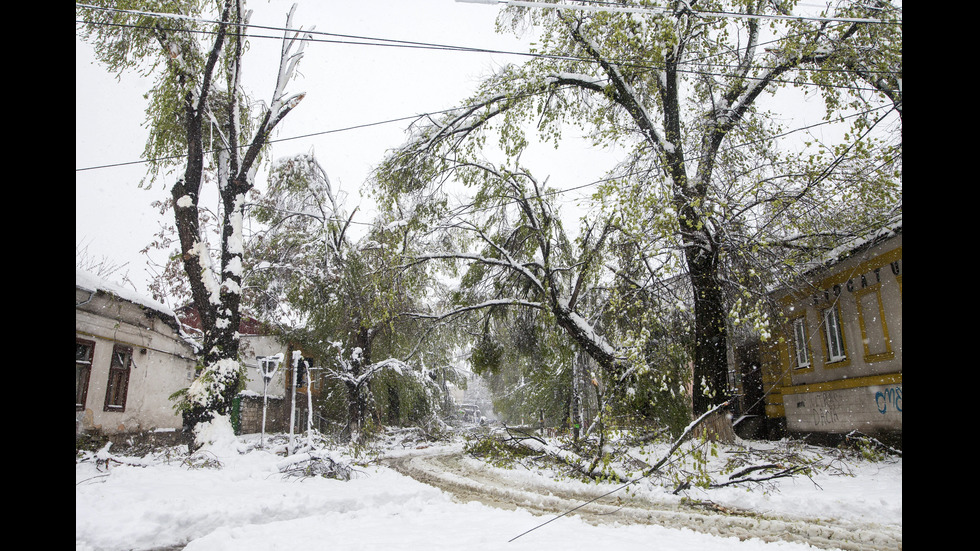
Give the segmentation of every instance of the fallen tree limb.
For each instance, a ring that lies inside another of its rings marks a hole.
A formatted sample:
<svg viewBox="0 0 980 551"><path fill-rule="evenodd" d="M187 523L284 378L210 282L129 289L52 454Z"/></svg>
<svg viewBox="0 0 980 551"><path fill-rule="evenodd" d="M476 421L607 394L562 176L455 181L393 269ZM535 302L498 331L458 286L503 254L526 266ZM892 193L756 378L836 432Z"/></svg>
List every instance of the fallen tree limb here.
<svg viewBox="0 0 980 551"><path fill-rule="evenodd" d="M758 477L751 477L745 476L751 473L768 469L781 468L777 465L761 465L752 467L743 470L730 476L728 481L721 483L714 483L709 486L712 488L717 488L746 483L762 483L776 479L790 477L800 473L806 473L809 467L805 466L795 466L783 469L770 475Z"/></svg>
<svg viewBox="0 0 980 551"><path fill-rule="evenodd" d="M620 482L626 482L630 480L627 474L618 472L611 468L603 469L598 468L598 461L591 461L576 453L548 444L542 439L536 436L525 433L514 434L511 429L505 427L508 437L502 440L505 444L518 446L524 449L543 454L559 462L592 479L612 478Z"/></svg>
<svg viewBox="0 0 980 551"><path fill-rule="evenodd" d="M850 441L852 440L876 447L885 452L900 456L902 456L902 450L889 446L878 440L855 430L846 435L846 440Z"/></svg>
<svg viewBox="0 0 980 551"><path fill-rule="evenodd" d="M574 469L578 472L592 479L611 479L627 484L632 484L657 472L670 458L673 454L694 432L704 421L728 405L727 401L705 413L688 425L681 434L674 442L664 457L654 465L646 469L640 478L630 478L629 473L621 472L610 466L599 468L599 458L590 460L570 451L547 444L544 440L533 435L505 427L508 437L502 441L506 443L519 446L525 449L544 454Z"/></svg>
<svg viewBox="0 0 980 551"><path fill-rule="evenodd" d="M586 501L575 507L510 539L509 543L525 535L596 501L619 491L648 477L658 470L666 463L671 456L700 424L711 415L729 405L728 401L716 406L699 417L686 427L682 433L675 441L665 456L656 464L652 467L646 470L642 476L630 480L610 491L606 493Z"/></svg>
<svg viewBox="0 0 980 551"><path fill-rule="evenodd" d="M673 454L693 432L698 426L713 414L718 411L729 405L728 401L716 406L703 414L686 427L682 433L674 442L664 457L653 466L648 469L641 478L645 478L657 471L666 463Z"/></svg>

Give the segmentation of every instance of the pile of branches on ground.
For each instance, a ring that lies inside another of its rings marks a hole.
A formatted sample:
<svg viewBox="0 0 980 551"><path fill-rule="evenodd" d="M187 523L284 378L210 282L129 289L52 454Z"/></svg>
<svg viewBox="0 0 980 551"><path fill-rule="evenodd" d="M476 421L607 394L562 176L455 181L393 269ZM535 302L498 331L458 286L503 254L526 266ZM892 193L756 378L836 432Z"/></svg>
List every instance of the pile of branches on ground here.
<svg viewBox="0 0 980 551"><path fill-rule="evenodd" d="M520 464L527 468L556 468L570 476L597 481L628 482L634 477L636 472L642 471L650 465L629 455L617 442L606 442L600 445L597 441L584 439L574 442L570 440L546 438L524 428L503 426L480 436L468 443L465 451L472 456L499 467L505 467L515 464Z"/></svg>
<svg viewBox="0 0 980 551"><path fill-rule="evenodd" d="M698 428L729 405L724 403L705 413L686 427L681 434L671 445L670 449L660 461L653 465L623 453L616 453L616 446L608 440L605 434L601 432L598 441L590 445L588 440L555 445L525 429L504 427L490 435L502 443L507 449L536 454L535 459L547 459L562 465L581 477L598 481L610 481L624 483L631 483L659 472L679 447L693 435ZM471 446L472 450L478 450L479 446Z"/></svg>
<svg viewBox="0 0 980 551"><path fill-rule="evenodd" d="M309 450L292 455L279 462L277 468L284 478L305 478L318 477L349 481L354 475L356 471L349 462L336 458L329 452L325 450Z"/></svg>
<svg viewBox="0 0 980 551"><path fill-rule="evenodd" d="M737 442L721 446L705 437L698 427L709 416L709 412L685 428L682 434L673 440L665 433L625 434L599 439L584 439L577 442L541 436L531 429L505 426L470 442L465 449L470 455L494 465L503 467L521 465L529 469L556 468L567 475L587 480L632 484L646 478L655 484L672 488L675 495L694 486L706 489L736 486L773 490L780 479L811 476L818 470L846 476L850 474L846 469L847 457L876 460L866 451L871 444L864 438L859 453L847 448L823 448L793 441L773 443L773 445L752 446ZM646 453L656 453L657 457L650 458L641 451L652 440L665 444L646 449ZM876 450L883 453L889 451L877 445Z"/></svg>

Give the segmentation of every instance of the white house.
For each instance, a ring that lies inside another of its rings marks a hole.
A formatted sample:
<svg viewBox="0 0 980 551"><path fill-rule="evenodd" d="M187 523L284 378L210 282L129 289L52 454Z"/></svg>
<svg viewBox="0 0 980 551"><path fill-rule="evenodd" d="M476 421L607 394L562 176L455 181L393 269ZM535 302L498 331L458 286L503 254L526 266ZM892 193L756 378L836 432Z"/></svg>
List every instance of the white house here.
<svg viewBox="0 0 980 551"><path fill-rule="evenodd" d="M176 391L188 387L194 376L196 360L192 346L179 335L177 317L170 309L132 291L106 281L76 268L76 437L83 432L97 432L108 435L156 432L180 432L182 419L169 398Z"/></svg>

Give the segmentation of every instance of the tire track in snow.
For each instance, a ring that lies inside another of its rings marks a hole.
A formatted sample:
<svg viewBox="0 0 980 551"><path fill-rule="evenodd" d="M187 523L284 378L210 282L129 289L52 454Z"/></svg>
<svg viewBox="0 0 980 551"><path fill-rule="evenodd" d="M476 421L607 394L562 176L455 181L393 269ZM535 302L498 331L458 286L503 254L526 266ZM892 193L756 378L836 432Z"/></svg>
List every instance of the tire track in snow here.
<svg viewBox="0 0 980 551"><path fill-rule="evenodd" d="M704 507L651 502L633 495L621 496L615 494L584 506L572 513L591 523L651 524L676 529L685 528L721 537L735 537L741 540L756 539L768 542L782 541L808 544L823 549L839 549L849 551L893 551L902 549L901 527L839 520L817 520L781 519L745 511L719 511ZM521 487L516 481L494 475L488 470L480 469L463 460L459 452L437 451L385 459L383 463L402 474L445 491L462 503L476 501L491 506L510 510L521 508L538 515L551 516L564 513L605 492L608 488L596 488L593 492L563 488L544 493Z"/></svg>

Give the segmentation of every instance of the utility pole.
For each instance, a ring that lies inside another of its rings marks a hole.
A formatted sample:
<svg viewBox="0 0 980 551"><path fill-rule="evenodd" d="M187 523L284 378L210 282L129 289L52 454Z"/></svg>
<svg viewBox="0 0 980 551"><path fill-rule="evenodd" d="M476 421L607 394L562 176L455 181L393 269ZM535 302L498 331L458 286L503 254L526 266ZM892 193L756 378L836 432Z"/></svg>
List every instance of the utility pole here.
<svg viewBox="0 0 980 551"><path fill-rule="evenodd" d="M303 358L301 361L304 365L304 370L306 375L307 415L307 443L309 448L313 449L313 412L312 393L313 385L312 366L309 360Z"/></svg>
<svg viewBox="0 0 980 551"><path fill-rule="evenodd" d="M293 440L295 421L296 397L296 392L298 368L299 361L302 354L300 350L294 350L292 353L292 380L290 421L289 434L289 439L287 455L292 453L294 447L293 444Z"/></svg>

